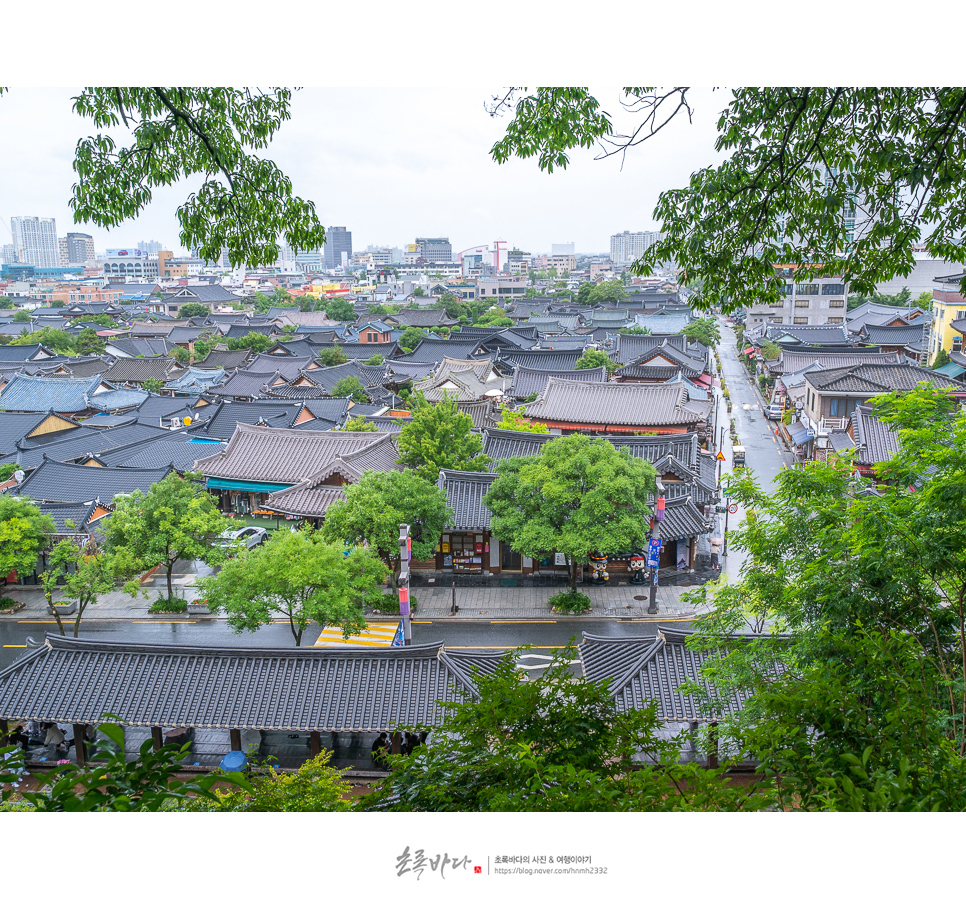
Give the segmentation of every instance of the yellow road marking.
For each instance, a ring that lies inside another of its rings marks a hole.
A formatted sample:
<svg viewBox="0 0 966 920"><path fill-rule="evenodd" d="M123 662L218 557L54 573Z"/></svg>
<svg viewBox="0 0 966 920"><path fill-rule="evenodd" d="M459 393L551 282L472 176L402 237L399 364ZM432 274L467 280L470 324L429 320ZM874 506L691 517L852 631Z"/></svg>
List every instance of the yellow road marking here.
<svg viewBox="0 0 966 920"><path fill-rule="evenodd" d="M661 623L690 622L699 618L695 616L693 617L678 618L670 619L642 618L638 619L634 618L621 618L617 621L625 623L633 622L652 623Z"/></svg>
<svg viewBox="0 0 966 920"><path fill-rule="evenodd" d="M83 621L85 625L89 625L93 623L115 623L136 621L163 624L180 623L193 624L201 621L191 620L187 620L167 621L154 619L153 617L147 617L141 618L135 617L133 618L94 618ZM56 623L57 621L53 619L39 619L34 619L17 621L18 624L51 623ZM63 619L68 620L73 619L73 616L68 615Z"/></svg>
<svg viewBox="0 0 966 920"><path fill-rule="evenodd" d="M5 648L26 648L26 644L20 645L13 644L9 645L6 644L2 646Z"/></svg>

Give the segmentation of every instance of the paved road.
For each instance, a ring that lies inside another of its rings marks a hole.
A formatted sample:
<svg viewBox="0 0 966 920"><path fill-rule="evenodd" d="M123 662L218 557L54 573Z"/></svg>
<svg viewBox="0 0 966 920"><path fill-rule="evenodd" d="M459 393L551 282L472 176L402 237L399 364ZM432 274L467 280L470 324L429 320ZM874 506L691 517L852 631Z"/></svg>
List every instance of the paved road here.
<svg viewBox="0 0 966 920"><path fill-rule="evenodd" d="M418 644L443 642L447 647L469 649L516 648L530 643L537 650L564 647L574 635L579 642L582 631L609 637L654 635L662 621L659 617L648 619L558 619L511 621L435 621L415 620L413 624L413 641ZM225 621L209 620L168 622L91 620L82 625L80 637L106 640L220 647L293 647L294 641L287 624L278 623L264 627L256 633L233 634ZM0 621L0 669L6 667L26 651L26 637L43 642L45 630L56 631L55 623L39 621L17 621L11 620ZM314 627L303 635L303 646L312 646L319 633ZM687 628L686 621L667 624L678 628Z"/></svg>

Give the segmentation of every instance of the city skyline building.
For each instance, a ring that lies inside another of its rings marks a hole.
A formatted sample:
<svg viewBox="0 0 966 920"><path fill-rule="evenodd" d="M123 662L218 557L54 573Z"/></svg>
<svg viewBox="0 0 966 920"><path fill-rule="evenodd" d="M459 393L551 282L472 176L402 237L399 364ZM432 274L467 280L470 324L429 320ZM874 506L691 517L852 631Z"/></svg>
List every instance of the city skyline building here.
<svg viewBox="0 0 966 920"><path fill-rule="evenodd" d="M40 268L60 268L60 249L56 229L56 222L54 218L44 218L20 216L11 218L10 222L13 241L20 262Z"/></svg>
<svg viewBox="0 0 966 920"><path fill-rule="evenodd" d="M621 233L615 234L610 237L610 260L616 264L629 264L642 256L646 249L662 237L659 231L645 231L631 232L626 230Z"/></svg>
<svg viewBox="0 0 966 920"><path fill-rule="evenodd" d="M325 269L340 269L352 259L352 233L343 226L333 226L326 228L326 241L323 248Z"/></svg>
<svg viewBox="0 0 966 920"><path fill-rule="evenodd" d="M453 251L449 238L416 238L415 242L419 250L421 257L427 262L451 262L453 259Z"/></svg>

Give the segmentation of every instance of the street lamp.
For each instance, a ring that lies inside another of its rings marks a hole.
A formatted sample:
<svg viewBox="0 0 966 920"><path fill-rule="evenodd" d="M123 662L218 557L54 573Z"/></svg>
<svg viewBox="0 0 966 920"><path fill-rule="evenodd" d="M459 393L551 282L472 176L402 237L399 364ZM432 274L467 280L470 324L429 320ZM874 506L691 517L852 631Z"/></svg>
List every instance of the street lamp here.
<svg viewBox="0 0 966 920"><path fill-rule="evenodd" d="M656 506L652 536L650 542L648 557L648 565L650 565L651 559L655 554L649 597L648 613L653 615L658 613L657 593L661 543L660 531L665 511L665 488L662 483L660 473L656 479Z"/></svg>

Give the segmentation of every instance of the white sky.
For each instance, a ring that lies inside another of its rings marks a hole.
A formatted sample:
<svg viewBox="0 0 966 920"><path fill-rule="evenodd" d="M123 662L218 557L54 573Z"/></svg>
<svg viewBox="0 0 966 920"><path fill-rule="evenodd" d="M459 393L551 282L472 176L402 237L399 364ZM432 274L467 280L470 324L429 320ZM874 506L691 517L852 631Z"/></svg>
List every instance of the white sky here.
<svg viewBox="0 0 966 920"><path fill-rule="evenodd" d="M496 165L488 153L509 120L489 117L483 104L509 84L588 84L620 126L635 124L620 108L618 86L631 82L713 84L828 82L920 82L894 69L915 59L916 37L903 25L902 56L893 55L882 73L884 44L898 40L893 26L830 3L814 3L807 18L788 12L789 26L765 3L724 8L700 3L665 11L618 3L601 10L539 6L458 7L432 2L415 7L374 1L353 14L321 14L325 7L286 7L275 17L251 18L236 4L208 3L203 22L194 7L179 19L179 4L139 14L128 9L112 35L110 19L94 14L88 27L69 14L46 21L43 43L7 41L4 62L11 73L42 77L46 88L17 83L0 101L0 218L24 215L56 218L59 236L74 228L93 234L97 251L153 238L180 250L176 208L198 183L159 190L141 216L112 230L74 225L70 210L73 146L92 126L71 111L72 84L280 84L306 87L295 95L291 116L267 153L293 178L295 193L314 202L323 225L346 225L357 251L371 243L402 246L420 236L449 236L455 251L499 239L534 252L549 252L552 242L574 242L578 252L605 252L612 232L657 229L651 215L660 190L686 184L692 171L716 163L714 122L730 96L725 90L697 92L694 124L683 118L626 157L594 161L596 151L574 150L569 168L546 175L532 160ZM17 9L3 15L7 36L23 35L35 14ZM794 47L828 47L830 57L788 54L787 29L794 29ZM854 36L834 53L828 45L830 17L840 38ZM9 242L9 232L0 222L0 242Z"/></svg>

